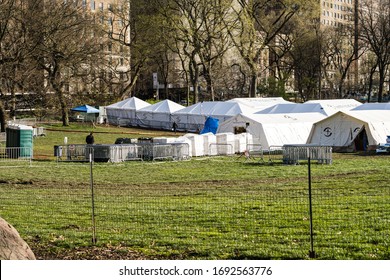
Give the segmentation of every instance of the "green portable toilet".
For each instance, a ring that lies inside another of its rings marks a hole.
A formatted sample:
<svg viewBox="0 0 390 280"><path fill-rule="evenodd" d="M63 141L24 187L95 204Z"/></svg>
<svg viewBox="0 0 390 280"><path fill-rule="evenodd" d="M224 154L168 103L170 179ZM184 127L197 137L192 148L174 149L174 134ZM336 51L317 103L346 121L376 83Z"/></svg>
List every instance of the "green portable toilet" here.
<svg viewBox="0 0 390 280"><path fill-rule="evenodd" d="M24 125L9 125L6 130L6 147L11 149L7 149L7 153L9 157L13 158L26 157L32 157L33 141L33 127ZM12 149L13 148L22 148L20 149Z"/></svg>

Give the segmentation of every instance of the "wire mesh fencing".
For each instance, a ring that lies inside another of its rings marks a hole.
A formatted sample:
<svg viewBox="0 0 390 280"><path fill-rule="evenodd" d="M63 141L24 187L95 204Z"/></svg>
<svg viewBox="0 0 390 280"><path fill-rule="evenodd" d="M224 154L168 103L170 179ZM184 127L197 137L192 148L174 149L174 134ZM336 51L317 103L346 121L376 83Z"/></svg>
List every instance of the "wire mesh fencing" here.
<svg viewBox="0 0 390 280"><path fill-rule="evenodd" d="M31 184L22 182L10 185L0 184L1 206L0 215L12 223L27 240L44 239L59 246L63 244L91 244L94 228L96 233L97 244L122 244L135 248L146 248L162 255L168 254L177 258L188 258L211 259L223 256L230 259L307 259L310 243L308 189L303 186L272 184L242 184L223 186L215 184L187 183L150 185L114 184L94 184L93 210L92 209L92 194L88 179L86 182L61 186L55 185L35 187ZM344 187L315 186L312 191L313 209L314 247L318 259L388 259L390 254L388 241L390 237L390 186L383 185L370 189L352 185ZM92 212L96 223L92 223Z"/></svg>

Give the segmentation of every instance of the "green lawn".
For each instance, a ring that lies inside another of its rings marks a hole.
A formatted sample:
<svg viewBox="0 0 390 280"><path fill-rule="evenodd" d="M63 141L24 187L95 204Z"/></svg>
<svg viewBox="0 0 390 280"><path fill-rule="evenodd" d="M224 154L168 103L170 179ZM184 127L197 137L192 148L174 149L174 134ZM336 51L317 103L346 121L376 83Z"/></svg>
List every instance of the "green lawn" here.
<svg viewBox="0 0 390 280"><path fill-rule="evenodd" d="M93 163L97 245L92 247L91 191L90 168L89 163L56 163L52 154L54 145L62 145L63 137L67 136L70 143L82 143L91 127L75 125L63 131L54 131L63 127L53 125L47 128L47 136L34 139L34 153L41 160L34 160L31 166L11 167L0 166L0 215L14 225L40 258L91 258L129 258L164 259L307 259L310 247L309 230L307 164L290 165L262 163L237 156L221 158L194 158L190 161L128 162L118 164ZM388 259L390 255L389 245L390 223L390 198L389 155L333 154L333 165L312 164L314 247L318 259ZM96 143L112 143L119 137L175 136L173 133L109 127L94 128Z"/></svg>

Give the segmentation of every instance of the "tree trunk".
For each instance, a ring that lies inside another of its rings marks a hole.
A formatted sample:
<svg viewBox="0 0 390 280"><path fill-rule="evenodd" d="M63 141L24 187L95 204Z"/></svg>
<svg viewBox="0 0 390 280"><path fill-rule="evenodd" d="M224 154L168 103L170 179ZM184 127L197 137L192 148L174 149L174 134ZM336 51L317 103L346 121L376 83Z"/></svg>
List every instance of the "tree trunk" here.
<svg viewBox="0 0 390 280"><path fill-rule="evenodd" d="M0 100L0 132L5 132L5 126L6 120L5 109L2 102Z"/></svg>
<svg viewBox="0 0 390 280"><path fill-rule="evenodd" d="M378 102L382 102L383 92L384 88L385 76L385 69L383 67L379 67L379 83L378 98Z"/></svg>
<svg viewBox="0 0 390 280"><path fill-rule="evenodd" d="M62 125L65 126L69 126L69 119L67 107L65 102L64 99L62 92L58 91L56 91L57 96L59 97L61 110L62 120Z"/></svg>
<svg viewBox="0 0 390 280"><path fill-rule="evenodd" d="M208 72L205 76L204 75L207 85L207 93L209 93L211 98L211 101L215 101L214 87L213 86L211 76Z"/></svg>
<svg viewBox="0 0 390 280"><path fill-rule="evenodd" d="M250 86L249 97L256 97L257 89L257 75L256 73L252 73L251 78L251 82Z"/></svg>

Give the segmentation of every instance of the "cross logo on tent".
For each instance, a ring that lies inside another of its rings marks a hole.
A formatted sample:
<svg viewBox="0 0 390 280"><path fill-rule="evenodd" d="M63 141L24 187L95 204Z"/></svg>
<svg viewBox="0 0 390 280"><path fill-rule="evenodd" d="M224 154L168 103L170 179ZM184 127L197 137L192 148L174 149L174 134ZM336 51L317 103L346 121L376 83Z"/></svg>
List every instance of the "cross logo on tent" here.
<svg viewBox="0 0 390 280"><path fill-rule="evenodd" d="M330 137L332 134L332 129L330 127L326 127L324 130L324 133L325 137Z"/></svg>

